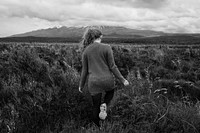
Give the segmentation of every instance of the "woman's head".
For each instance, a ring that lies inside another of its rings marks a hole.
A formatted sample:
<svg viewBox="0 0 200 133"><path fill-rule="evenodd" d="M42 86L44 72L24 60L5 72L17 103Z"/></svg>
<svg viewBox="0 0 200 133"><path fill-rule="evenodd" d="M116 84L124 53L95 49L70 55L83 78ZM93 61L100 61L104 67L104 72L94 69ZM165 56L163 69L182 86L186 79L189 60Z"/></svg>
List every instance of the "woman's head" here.
<svg viewBox="0 0 200 133"><path fill-rule="evenodd" d="M83 37L83 46L84 48L88 46L89 45L95 41L93 40L99 39L97 38L101 38L102 34L102 32L100 30L96 29L87 29L84 34Z"/></svg>

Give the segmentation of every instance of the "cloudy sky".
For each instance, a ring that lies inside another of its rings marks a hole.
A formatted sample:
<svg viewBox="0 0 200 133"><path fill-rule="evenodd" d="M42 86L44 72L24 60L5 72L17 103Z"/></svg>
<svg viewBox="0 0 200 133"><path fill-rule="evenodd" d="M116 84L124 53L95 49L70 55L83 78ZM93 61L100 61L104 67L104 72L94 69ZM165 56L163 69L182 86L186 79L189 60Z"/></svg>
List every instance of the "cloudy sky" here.
<svg viewBox="0 0 200 133"><path fill-rule="evenodd" d="M34 30L41 29L64 26L76 26L99 25L123 26L135 29L140 29L162 31L166 32L195 33L200 33L200 0L0 0L0 37L3 37L15 34L22 33Z"/></svg>

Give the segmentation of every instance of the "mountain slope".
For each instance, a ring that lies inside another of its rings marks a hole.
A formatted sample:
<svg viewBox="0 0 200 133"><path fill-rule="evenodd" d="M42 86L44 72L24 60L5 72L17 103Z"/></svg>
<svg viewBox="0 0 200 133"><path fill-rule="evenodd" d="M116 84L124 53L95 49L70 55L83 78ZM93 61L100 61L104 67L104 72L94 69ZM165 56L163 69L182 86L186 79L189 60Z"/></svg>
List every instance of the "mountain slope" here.
<svg viewBox="0 0 200 133"><path fill-rule="evenodd" d="M166 34L164 32L160 32L148 30L137 30L123 27L115 26L96 26L78 27L68 27L64 26L59 28L56 27L47 29L43 29L29 32L21 34L19 34L11 36L12 37L25 37L29 36L38 37L57 37L66 38L77 37L81 37L86 29L92 27L100 29L106 37L110 37L114 38L123 37L144 37L157 36L161 36Z"/></svg>

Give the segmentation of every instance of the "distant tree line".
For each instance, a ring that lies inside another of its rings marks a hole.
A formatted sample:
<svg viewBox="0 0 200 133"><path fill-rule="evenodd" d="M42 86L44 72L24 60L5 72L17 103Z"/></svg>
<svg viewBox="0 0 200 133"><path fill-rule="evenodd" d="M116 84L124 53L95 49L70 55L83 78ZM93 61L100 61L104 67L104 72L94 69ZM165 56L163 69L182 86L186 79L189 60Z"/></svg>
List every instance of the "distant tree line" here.
<svg viewBox="0 0 200 133"><path fill-rule="evenodd" d="M124 37L120 38L116 37L107 37L103 38L103 42L106 43L120 43L145 44L168 44L185 45L196 44L200 44L200 37L196 37L191 35L176 35L172 36L166 36L148 37L139 37L135 38L131 37ZM36 42L40 42L53 43L57 42L58 43L77 43L81 41L81 37L66 38L50 37L8 37L6 38L0 38L0 42L30 42L28 43Z"/></svg>

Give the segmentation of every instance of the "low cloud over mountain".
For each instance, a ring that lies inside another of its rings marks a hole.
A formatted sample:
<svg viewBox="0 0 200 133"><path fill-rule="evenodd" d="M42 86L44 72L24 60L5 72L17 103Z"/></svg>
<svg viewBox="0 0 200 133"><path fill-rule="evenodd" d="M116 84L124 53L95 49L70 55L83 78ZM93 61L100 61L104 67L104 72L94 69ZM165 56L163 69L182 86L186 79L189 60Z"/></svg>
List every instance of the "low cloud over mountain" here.
<svg viewBox="0 0 200 133"><path fill-rule="evenodd" d="M1 25L0 30L0 37L7 36L14 34L22 33L30 31L37 29L45 29L49 27L60 26L65 25L74 27L78 26L95 25L103 25L122 26L134 29L145 30L151 30L175 33L179 32L184 33L200 33L199 22L200 24L200 10L199 6L200 4L200 0L0 0L0 21Z"/></svg>

